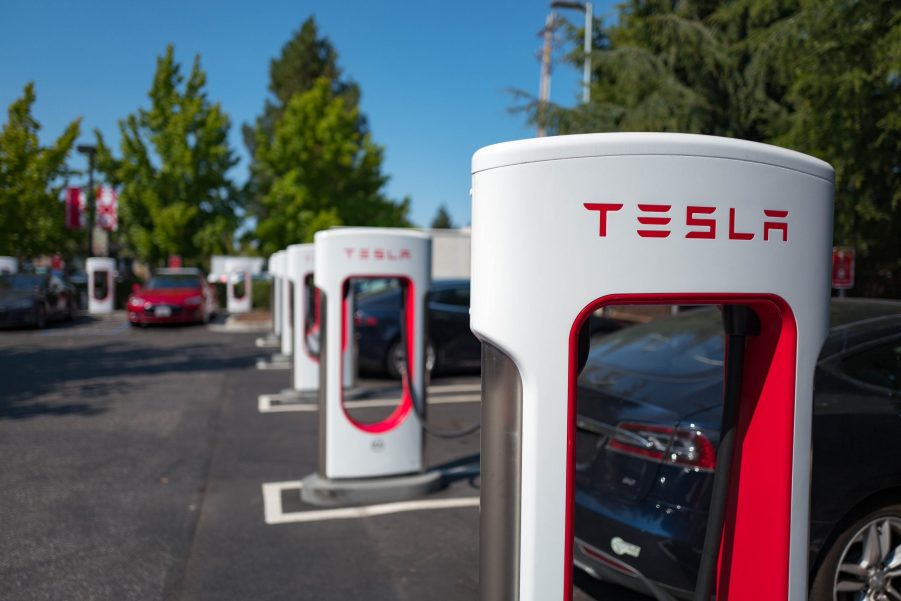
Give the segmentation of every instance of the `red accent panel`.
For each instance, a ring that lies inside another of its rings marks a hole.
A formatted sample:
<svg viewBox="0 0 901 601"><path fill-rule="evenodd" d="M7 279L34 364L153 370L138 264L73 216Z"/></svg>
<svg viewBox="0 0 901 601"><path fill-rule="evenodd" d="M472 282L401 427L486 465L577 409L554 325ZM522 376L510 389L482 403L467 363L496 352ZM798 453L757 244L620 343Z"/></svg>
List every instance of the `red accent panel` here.
<svg viewBox="0 0 901 601"><path fill-rule="evenodd" d="M791 518L791 499L797 342L797 328L791 309L782 298L767 294L712 293L708 294L616 294L599 298L584 308L575 319L570 334L568 397L566 495L564 574L563 601L572 601L573 518L574 512L574 461L578 332L583 322L600 306L615 304L738 304L750 306L759 314L762 326L760 336L750 337L747 345L744 380L732 476L717 579L717 598L732 601L784 600L788 593L788 565Z"/></svg>
<svg viewBox="0 0 901 601"><path fill-rule="evenodd" d="M669 236L671 232L666 230L638 230L637 232L640 237L655 238L665 238Z"/></svg>
<svg viewBox="0 0 901 601"><path fill-rule="evenodd" d="M402 397L397 407L383 420L373 423L363 423L353 418L348 412L344 403L344 395L342 386L340 401L346 419L357 429L372 434L380 434L393 430L403 423L412 410L412 396L408 386L406 378L402 378ZM403 317L407 323L407 331L409 332L407 353L408 369L412 369L412 350L414 346L415 334L415 301L416 297L414 283L406 276L389 274L387 275L370 275L345 280L345 285L352 279L371 279L394 278L407 284L406 312ZM347 337L346 323L347 309L347 301L345 298L342 302L342 345ZM344 352L341 356L341 369L343 378L343 364Z"/></svg>

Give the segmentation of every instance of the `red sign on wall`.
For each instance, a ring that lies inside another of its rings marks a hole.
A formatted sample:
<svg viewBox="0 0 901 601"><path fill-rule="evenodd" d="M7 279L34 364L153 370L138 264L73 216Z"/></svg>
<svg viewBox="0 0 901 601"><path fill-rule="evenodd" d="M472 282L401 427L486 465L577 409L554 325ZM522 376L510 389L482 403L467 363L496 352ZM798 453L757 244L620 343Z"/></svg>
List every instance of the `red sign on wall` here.
<svg viewBox="0 0 901 601"><path fill-rule="evenodd" d="M832 257L832 287L835 289L848 289L853 288L854 282L854 270L855 266L854 257L854 249L850 247L834 247Z"/></svg>

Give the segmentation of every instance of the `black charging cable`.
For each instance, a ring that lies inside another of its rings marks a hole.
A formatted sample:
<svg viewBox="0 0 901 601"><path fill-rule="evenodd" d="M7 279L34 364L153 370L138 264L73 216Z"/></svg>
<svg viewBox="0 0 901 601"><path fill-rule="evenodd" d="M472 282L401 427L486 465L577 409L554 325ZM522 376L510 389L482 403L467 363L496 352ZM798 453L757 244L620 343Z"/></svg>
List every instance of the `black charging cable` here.
<svg viewBox="0 0 901 601"><path fill-rule="evenodd" d="M414 410L425 432L435 437L451 439L464 437L479 431L482 423L478 422L460 430L450 431L438 430L427 423L424 398L417 398L413 385L410 365L413 359L408 356L409 347L406 315L408 290L405 282L401 287L402 313L400 321L401 339L402 347L406 361L402 370L402 376L405 380Z"/></svg>
<svg viewBox="0 0 901 601"><path fill-rule="evenodd" d="M693 601L710 601L712 593L723 533L724 517L730 489L731 473L743 381L746 337L760 335L760 322L755 312L747 306L727 305L723 307L723 322L728 343L726 361L723 408L721 417L720 440L717 450L716 464L704 542Z"/></svg>

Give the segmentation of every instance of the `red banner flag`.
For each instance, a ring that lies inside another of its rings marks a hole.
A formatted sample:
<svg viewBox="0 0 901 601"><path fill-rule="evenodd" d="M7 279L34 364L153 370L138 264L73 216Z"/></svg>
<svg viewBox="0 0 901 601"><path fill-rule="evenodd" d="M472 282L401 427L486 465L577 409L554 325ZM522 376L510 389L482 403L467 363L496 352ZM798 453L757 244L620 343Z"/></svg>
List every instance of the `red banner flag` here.
<svg viewBox="0 0 901 601"><path fill-rule="evenodd" d="M83 217L85 205L85 196L81 188L75 187L69 187L66 192L65 203L65 227L69 229L82 229L84 226Z"/></svg>
<svg viewBox="0 0 901 601"><path fill-rule="evenodd" d="M111 187L102 187L98 189L96 206L97 214L97 222L98 226L107 231L116 231L118 226L117 220L118 202L116 191Z"/></svg>

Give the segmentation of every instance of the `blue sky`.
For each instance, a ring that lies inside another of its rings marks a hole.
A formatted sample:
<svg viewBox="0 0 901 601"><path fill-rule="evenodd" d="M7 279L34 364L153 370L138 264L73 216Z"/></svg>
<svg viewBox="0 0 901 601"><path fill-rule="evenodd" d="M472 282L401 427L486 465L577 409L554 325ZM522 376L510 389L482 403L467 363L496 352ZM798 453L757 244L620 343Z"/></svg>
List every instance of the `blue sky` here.
<svg viewBox="0 0 901 601"><path fill-rule="evenodd" d="M0 104L5 109L29 80L37 87L36 117L42 124L44 141L58 135L72 118L83 116L82 140L87 142L94 127L118 144L117 120L146 104L156 58L171 41L175 46L177 60L189 64L198 52L208 76L209 97L220 102L232 120L231 144L242 160L232 175L238 182L246 179L246 155L240 135L240 124L252 121L261 110L267 92L268 64L307 16L314 14L322 32L336 45L343 69L363 88L362 108L367 114L375 140L386 147L385 173L391 178L386 191L393 197L412 196L412 221L426 226L441 203L446 203L457 224L469 222L469 164L472 152L487 144L533 136L522 115L509 115L512 99L507 89L518 88L537 94L539 75L537 55L542 41L537 37L548 11L549 0L430 2L411 3L396 0L327 2L281 1L240 3L205 0L181 1L5 0L4 5L4 35L0 37ZM579 94L580 70L559 61L553 73L552 100L573 105ZM595 4L595 14L613 16L613 3L607 0ZM83 160L76 156L70 164L83 169ZM581 13L569 13L570 19L581 20Z"/></svg>

